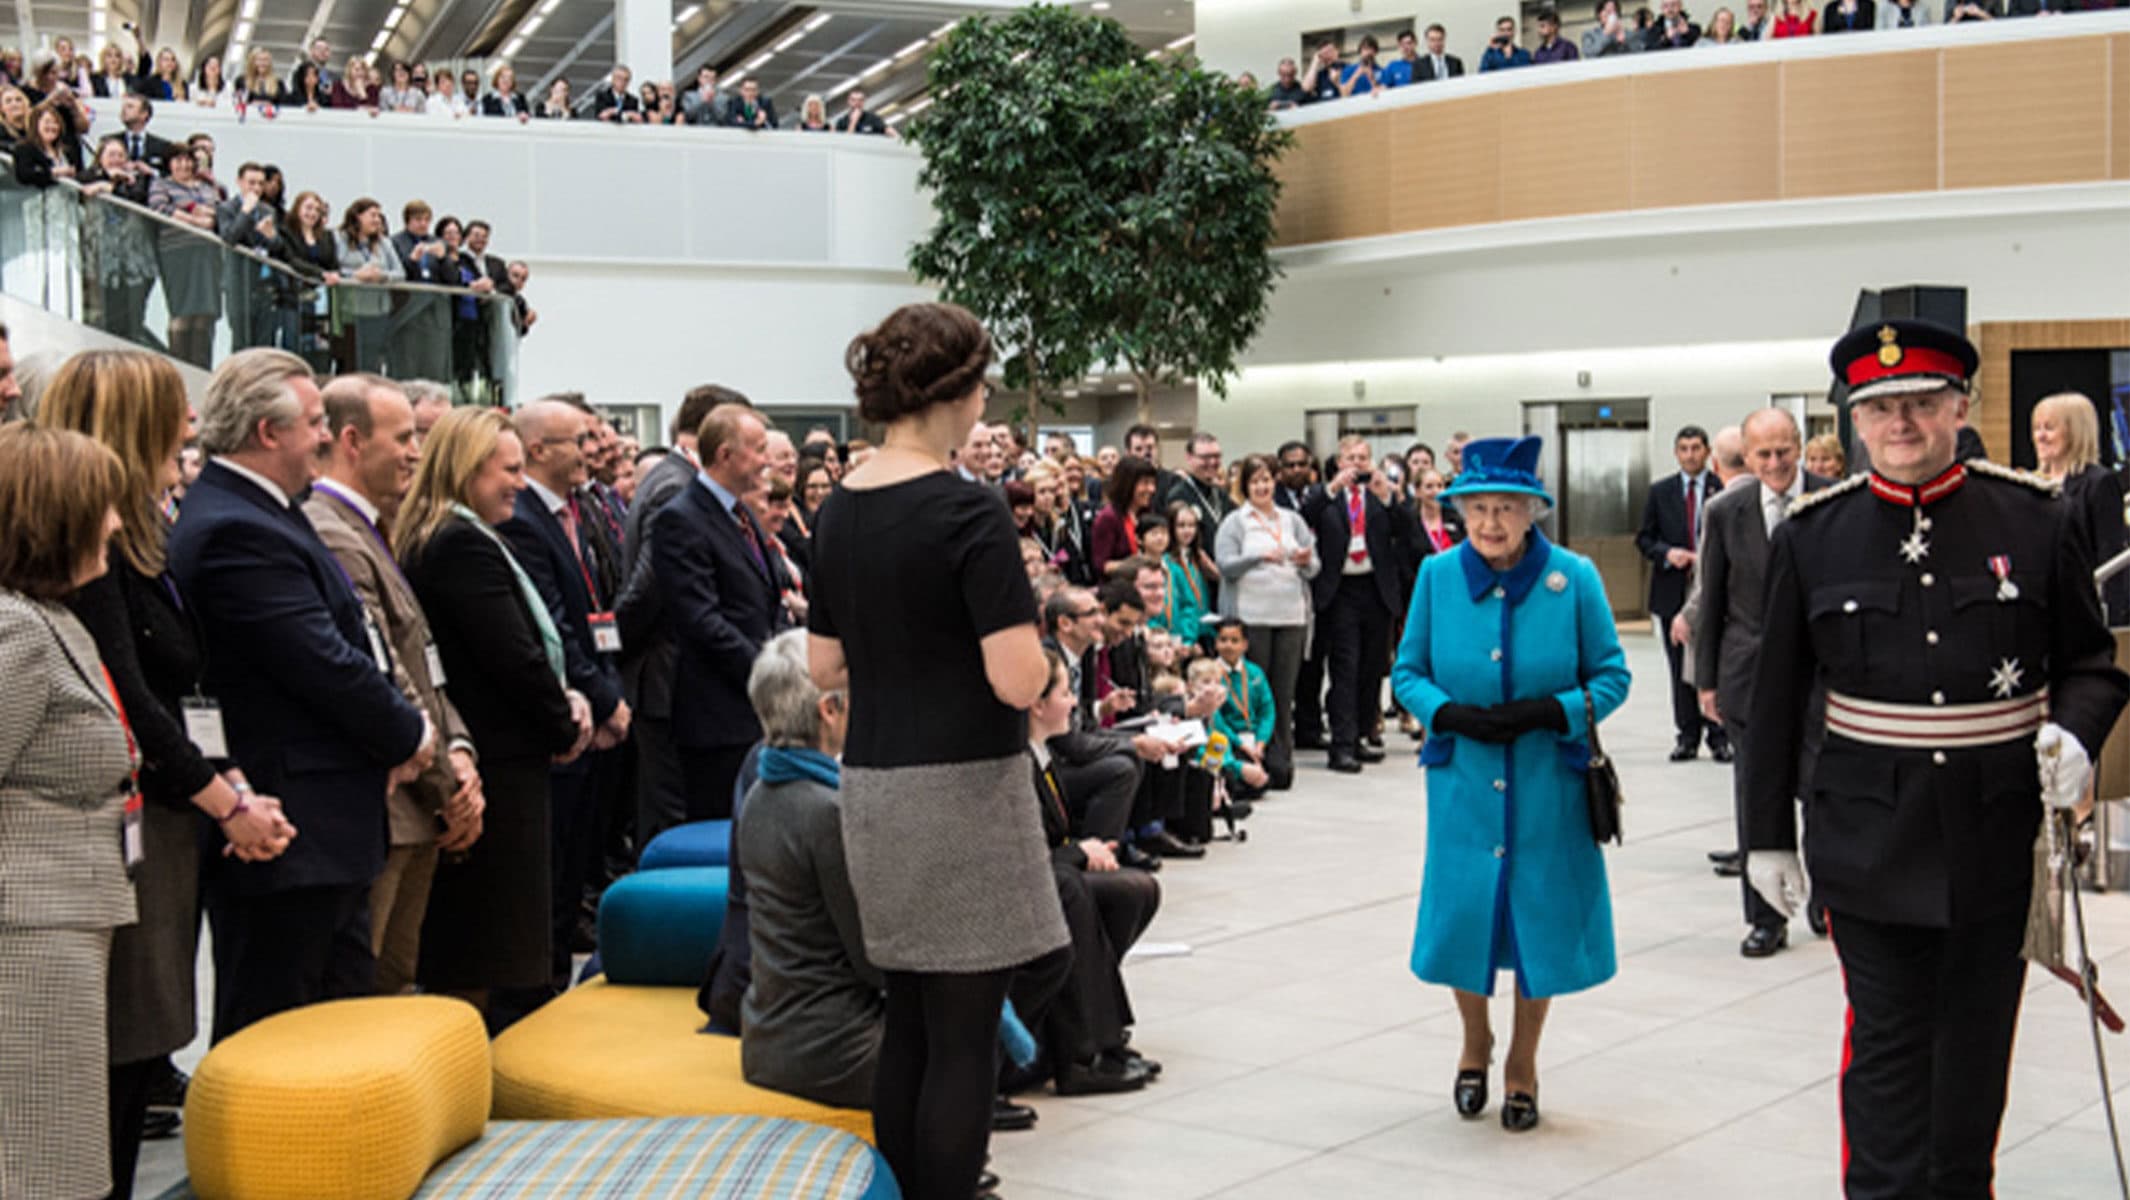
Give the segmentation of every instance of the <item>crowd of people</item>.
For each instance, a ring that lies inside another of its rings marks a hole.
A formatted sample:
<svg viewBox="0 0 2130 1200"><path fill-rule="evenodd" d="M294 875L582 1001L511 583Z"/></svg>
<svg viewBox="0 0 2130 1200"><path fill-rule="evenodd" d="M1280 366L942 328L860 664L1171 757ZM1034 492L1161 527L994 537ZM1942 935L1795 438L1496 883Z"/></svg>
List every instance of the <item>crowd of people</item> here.
<svg viewBox="0 0 2130 1200"><path fill-rule="evenodd" d="M181 67L176 50L167 46L150 55L137 30L128 26L136 44L131 55L115 41L105 43L92 63L66 36L27 56L15 48L0 49L0 84L22 91L32 106L63 92L78 97L119 98L129 95L205 109L248 110L268 118L295 111L335 110L454 119L469 118L591 120L619 124L714 126L763 131L782 129L895 137L897 131L867 107L865 90L851 87L834 108L819 94L807 93L787 121L780 122L775 104L756 79L743 78L736 87L721 87L716 67L704 64L691 81L635 81L630 67L618 64L580 94L558 75L539 97L520 91L514 65L501 60L482 70L400 61L379 62L373 53L355 54L339 62L328 39L316 37L284 73L278 70L268 49L252 47L241 64L218 55L201 55L189 72Z"/></svg>
<svg viewBox="0 0 2130 1200"><path fill-rule="evenodd" d="M2123 8L2122 0L1832 0L1818 9L1806 0L1744 0L1742 13L1719 5L1704 25L1693 20L1681 0L1661 0L1654 11L1644 3L1629 13L1620 0L1598 0L1594 23L1577 38L1563 37L1560 11L1544 6L1535 15L1536 44L1523 46L1519 19L1505 15L1496 20L1476 70L1484 72L1625 54L1829 34L1896 29ZM1421 35L1407 29L1396 36L1396 55L1386 61L1375 35L1361 37L1349 62L1336 41L1320 42L1305 65L1282 59L1268 93L1275 110L1382 92L1404 86L1459 77L1467 73L1463 58L1447 52L1446 27L1433 22Z"/></svg>
<svg viewBox="0 0 2130 1200"><path fill-rule="evenodd" d="M526 298L529 264L490 253L491 223L441 214L421 199L404 204L396 232L376 199L358 197L338 216L316 191L296 190L273 163L244 162L224 179L217 177L214 138L202 132L174 142L152 131L157 102L138 91L119 96L120 128L88 144L85 95L64 85L32 104L25 87L0 84L0 137L8 140L15 180L39 191L40 254L61 256L84 280L84 317L98 328L205 368L211 366L220 329L230 350L269 346L299 354L321 372L388 370L397 377L442 379L463 387L492 389L503 376L500 322L513 338L526 336L539 317ZM64 183L87 199L120 200L74 207L43 205L43 192ZM160 286L168 325L160 334L148 328L148 306ZM457 294L408 291L405 283L448 288Z"/></svg>

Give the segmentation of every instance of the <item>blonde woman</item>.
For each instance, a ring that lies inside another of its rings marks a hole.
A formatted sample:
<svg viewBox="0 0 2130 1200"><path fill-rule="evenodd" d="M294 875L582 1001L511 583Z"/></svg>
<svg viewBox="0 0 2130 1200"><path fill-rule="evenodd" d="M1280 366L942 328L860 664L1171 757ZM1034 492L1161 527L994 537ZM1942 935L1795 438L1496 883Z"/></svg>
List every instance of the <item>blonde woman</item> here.
<svg viewBox="0 0 2130 1200"><path fill-rule="evenodd" d="M123 484L116 506L120 522L106 574L80 587L64 602L90 634L108 670L146 764L140 776L143 858L133 877L139 923L118 929L111 945L108 995L110 1108L115 1194L130 1194L150 1087L167 1055L189 1043L198 1031L194 989L201 826L213 824L232 854L252 862L277 857L294 833L275 798L252 795L239 767L219 773L188 735L183 700L199 690L202 661L193 626L167 570L165 496L179 480L179 452L190 431L190 408L182 379L167 358L139 351L102 350L77 353L60 368L39 404L37 423L88 435L117 456Z"/></svg>
<svg viewBox="0 0 2130 1200"><path fill-rule="evenodd" d="M818 94L808 94L803 101L796 128L802 131L819 132L827 132L829 128L823 98Z"/></svg>
<svg viewBox="0 0 2130 1200"><path fill-rule="evenodd" d="M395 550L428 618L454 702L481 752L481 775L487 802L482 836L463 856L437 865L416 977L425 989L455 993L486 1009L493 988L543 988L550 971L549 763L571 761L592 739L591 706L567 685L561 639L536 589L494 527L512 517L516 495L525 485L525 448L506 415L495 409L460 407L445 412L424 440L422 459L396 522Z"/></svg>
<svg viewBox="0 0 2130 1200"><path fill-rule="evenodd" d="M2093 563L2098 566L2122 550L2125 544L2125 489L2118 473L2100 464L2100 432L2094 403L2081 393L2067 392L2048 396L2036 404L2029 422L2038 473L2062 483L2066 520L2087 540ZM2130 576L2118 575L2105 586L2103 598L2111 627L2130 621Z"/></svg>
<svg viewBox="0 0 2130 1200"><path fill-rule="evenodd" d="M158 51L154 60L153 69L142 90L152 99L183 101L188 96L187 82L179 59L174 49L166 47Z"/></svg>
<svg viewBox="0 0 2130 1200"><path fill-rule="evenodd" d="M265 103L276 103L280 92L280 82L274 70L271 52L263 48L256 48L247 55L245 69L237 85L236 96L238 104Z"/></svg>
<svg viewBox="0 0 2130 1200"><path fill-rule="evenodd" d="M1830 433L1811 438L1805 445L1803 456L1806 472L1837 481L1847 476L1846 453L1838 435Z"/></svg>

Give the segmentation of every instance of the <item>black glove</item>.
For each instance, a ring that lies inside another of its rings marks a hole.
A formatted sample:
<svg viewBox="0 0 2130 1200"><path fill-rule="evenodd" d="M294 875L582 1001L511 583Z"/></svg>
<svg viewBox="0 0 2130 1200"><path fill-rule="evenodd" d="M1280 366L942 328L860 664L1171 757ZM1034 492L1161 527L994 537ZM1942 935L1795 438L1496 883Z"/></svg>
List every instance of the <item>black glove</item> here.
<svg viewBox="0 0 2130 1200"><path fill-rule="evenodd" d="M1488 710L1496 715L1517 735L1540 731L1565 733L1568 728L1565 713L1557 699L1549 697L1508 702Z"/></svg>
<svg viewBox="0 0 2130 1200"><path fill-rule="evenodd" d="M1439 706L1432 719L1433 732L1469 737L1479 741L1494 744L1506 743L1514 739L1515 733L1494 708L1452 703Z"/></svg>

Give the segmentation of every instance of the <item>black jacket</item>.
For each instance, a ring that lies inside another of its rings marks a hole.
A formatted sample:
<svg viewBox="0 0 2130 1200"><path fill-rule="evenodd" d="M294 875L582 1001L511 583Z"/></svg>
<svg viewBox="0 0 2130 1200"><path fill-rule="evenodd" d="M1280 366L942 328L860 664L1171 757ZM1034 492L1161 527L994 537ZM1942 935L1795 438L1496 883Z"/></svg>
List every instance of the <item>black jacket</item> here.
<svg viewBox="0 0 2130 1200"><path fill-rule="evenodd" d="M612 655L599 653L594 644L589 614L608 610L611 602L595 594L586 573L593 560L588 547L581 554L572 544L560 521L545 506L537 491L529 486L518 494L514 516L496 529L511 546L518 562L544 599L563 646L570 686L582 693L590 703L595 722L604 723L621 701L619 674ZM596 518L587 513L579 526Z"/></svg>
<svg viewBox="0 0 2130 1200"><path fill-rule="evenodd" d="M1636 543L1643 556L1652 564L1648 603L1651 614L1667 618L1681 609L1685 601L1689 572L1666 563L1667 552L1675 548L1696 550L1695 539L1689 528L1685 502L1684 475L1676 472L1651 483ZM1722 489L1712 469L1704 469L1701 511Z"/></svg>
<svg viewBox="0 0 2130 1200"><path fill-rule="evenodd" d="M1364 493L1365 537L1377 591L1389 613L1400 613L1407 581L1416 570L1417 555L1413 546L1418 522L1409 505L1386 506L1371 493ZM1300 512L1315 536L1322 567L1310 584L1315 607L1320 613L1329 607L1339 587L1352 538L1347 501L1320 487L1311 491Z"/></svg>
<svg viewBox="0 0 2130 1200"><path fill-rule="evenodd" d="M727 513L707 487L692 481L651 519L652 569L673 629L677 652L671 691L675 743L685 749L748 745L759 739L762 731L747 694L747 679L761 647L787 623L781 596L783 578L767 533L755 527L764 555L759 561L745 540L737 520L753 520L743 504Z"/></svg>

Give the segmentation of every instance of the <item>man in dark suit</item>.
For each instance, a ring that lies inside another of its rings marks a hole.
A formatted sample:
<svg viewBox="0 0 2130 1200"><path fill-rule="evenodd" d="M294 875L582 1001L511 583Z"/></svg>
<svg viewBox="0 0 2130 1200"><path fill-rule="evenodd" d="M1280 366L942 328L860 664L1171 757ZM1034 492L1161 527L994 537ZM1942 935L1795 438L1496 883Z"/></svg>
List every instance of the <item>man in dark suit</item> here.
<svg viewBox="0 0 2130 1200"><path fill-rule="evenodd" d="M627 66L616 64L608 78L594 88L585 111L593 119L616 123L642 123L644 115L640 99L631 91L632 73Z"/></svg>
<svg viewBox="0 0 2130 1200"><path fill-rule="evenodd" d="M1366 439L1351 434L1340 441L1337 474L1305 502L1302 514L1314 532L1324 567L1311 583L1329 686L1325 705L1330 725L1330 768L1341 773L1358 773L1364 763L1383 761L1384 750L1364 742L1380 709L1382 680L1388 665L1388 631L1400 602L1400 580L1409 567L1417 537L1412 507L1397 503L1391 480L1370 469L1372 451Z"/></svg>
<svg viewBox="0 0 2130 1200"><path fill-rule="evenodd" d="M317 1001L369 993L375 974L365 897L387 858L387 791L427 770L437 753L437 728L392 682L392 653L339 566L294 502L309 486L328 435L323 402L309 366L286 351L259 349L232 354L216 371L202 405L201 442L212 459L190 489L169 546L173 574L198 623L207 660L206 688L217 704L227 749L254 787L277 798L300 834L281 857L261 864L211 857L205 882L216 964L214 1036L217 1041L268 1015Z"/></svg>
<svg viewBox="0 0 2130 1200"><path fill-rule="evenodd" d="M1753 483L1730 487L1708 504L1696 570L1700 594L1693 638L1695 683L1703 717L1721 723L1733 748L1745 744L1747 712L1759 649L1770 538L1792 500L1829 482L1800 470L1801 437L1794 418L1785 410L1769 408L1756 411L1743 424L1746 463ZM1741 878L1748 933L1740 949L1746 957L1768 957L1787 945L1788 920ZM1734 767L1734 812L1740 860L1745 833L1745 774Z"/></svg>
<svg viewBox="0 0 2130 1200"><path fill-rule="evenodd" d="M1124 711L1132 698L1125 696L1110 702L1098 701L1098 679L1104 669L1097 663L1105 622L1104 608L1093 593L1077 586L1057 590L1044 606L1044 635L1068 662L1068 675L1078 700L1068 730L1047 740L1053 765L1072 804L1071 823L1076 836L1120 842L1119 858L1127 864L1158 870L1159 860L1136 849L1126 839L1145 763L1159 763L1175 749L1148 733L1131 734L1101 728L1102 717Z"/></svg>
<svg viewBox="0 0 2130 1200"><path fill-rule="evenodd" d="M542 399L520 409L513 420L526 451L525 487L516 498L513 517L497 528L542 599L562 643L567 684L587 698L597 730L591 748L596 751L618 747L627 737L632 713L622 697L617 659L621 644L609 597L600 590L589 525L599 519L579 503L574 492L586 476L584 449L592 435L592 418L565 400ZM596 802L603 764L593 754L551 769L551 880L554 926L552 947L553 987L567 986L571 949L589 854L586 842L597 837Z"/></svg>
<svg viewBox="0 0 2130 1200"><path fill-rule="evenodd" d="M153 104L147 97L129 93L121 102L120 118L123 129L120 135L124 141L129 160L146 164L161 176L167 174L169 158L180 150L177 145L148 132L147 127L153 116Z"/></svg>
<svg viewBox="0 0 2130 1200"><path fill-rule="evenodd" d="M720 403L698 428L699 474L652 518L650 549L655 586L664 593L677 649L671 696L674 740L680 751L689 820L731 817L734 781L748 750L762 733L745 688L752 666L763 645L787 623L782 597L784 581L778 557L743 499L763 484L768 429L759 414L750 407Z"/></svg>
<svg viewBox="0 0 2130 1200"><path fill-rule="evenodd" d="M1445 53L1446 29L1438 23L1429 25L1425 32L1427 51L1412 67L1415 82L1441 81L1462 76L1465 68L1459 57Z"/></svg>
<svg viewBox="0 0 2130 1200"><path fill-rule="evenodd" d="M1691 424L1680 429L1674 439L1674 454L1680 470L1651 484L1636 545L1652 565L1648 605L1659 631L1666 631L1684 603L1707 502L1721 489L1708 464L1710 443L1706 430ZM1720 762L1731 762L1732 752L1720 725L1702 717L1693 687L1682 680L1683 647L1666 635L1663 640L1668 660L1676 738L1670 761L1686 761L1697 758L1705 727L1713 756Z"/></svg>
<svg viewBox="0 0 2130 1200"><path fill-rule="evenodd" d="M831 131L836 132L882 136L890 136L892 132L879 116L865 110L866 95L863 90L854 88L847 95L846 111L833 119L830 123Z"/></svg>
<svg viewBox="0 0 2130 1200"><path fill-rule="evenodd" d="M673 731L672 689L676 654L674 625L651 565L652 518L694 481L699 468L697 430L713 408L724 403L748 404L744 396L715 384L694 388L685 396L669 433L673 449L639 481L627 514L622 553L624 584L616 610L624 647L621 662L623 689L632 707L638 760L636 834L639 848L660 832L687 819L686 787Z"/></svg>
<svg viewBox="0 0 2130 1200"><path fill-rule="evenodd" d="M473 257L497 294L516 295L516 289L510 280L506 262L503 258L487 253L492 234L492 227L485 219L473 219L465 225L464 251Z"/></svg>
<svg viewBox="0 0 2130 1200"><path fill-rule="evenodd" d="M730 127L757 130L773 130L777 128L777 118L773 101L761 94L759 81L749 78L742 83L739 98L730 105L725 123Z"/></svg>

